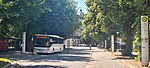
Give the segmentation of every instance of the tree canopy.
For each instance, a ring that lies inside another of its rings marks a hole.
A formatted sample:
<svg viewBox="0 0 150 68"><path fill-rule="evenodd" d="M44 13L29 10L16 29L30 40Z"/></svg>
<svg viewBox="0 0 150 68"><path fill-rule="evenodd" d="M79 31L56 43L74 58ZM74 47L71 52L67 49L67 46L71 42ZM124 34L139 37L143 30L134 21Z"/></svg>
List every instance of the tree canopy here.
<svg viewBox="0 0 150 68"><path fill-rule="evenodd" d="M2 22L0 24L0 35L3 36L9 37L16 36L20 37L23 30L24 31L28 31L26 32L30 35L37 33L43 33L54 34L63 36L67 36L72 34L73 32L78 26L79 25L78 20L79 20L77 15L76 6L76 2L73 1L75 0L0 0L0 17L2 20Z"/></svg>
<svg viewBox="0 0 150 68"><path fill-rule="evenodd" d="M83 22L83 27L86 27L83 30L82 34L84 39L88 34L89 36L89 32L92 33L96 34L95 37L91 36L89 37L94 39L99 38L100 40L98 41L105 39L110 40L110 35L112 34L117 35L116 31L117 32L119 32L121 37L126 44L126 49L127 55L130 55L132 50L133 41L137 41L139 44L140 42L136 40L140 40L140 16L145 15L145 14L149 16L150 15L149 12L150 7L149 4L150 3L149 0L145 0L141 1L137 0L130 1L130 0L96 0L86 0L86 2L85 2L88 8L87 9L89 12L86 14L85 19ZM92 32L89 30L93 30L94 28L94 31Z"/></svg>

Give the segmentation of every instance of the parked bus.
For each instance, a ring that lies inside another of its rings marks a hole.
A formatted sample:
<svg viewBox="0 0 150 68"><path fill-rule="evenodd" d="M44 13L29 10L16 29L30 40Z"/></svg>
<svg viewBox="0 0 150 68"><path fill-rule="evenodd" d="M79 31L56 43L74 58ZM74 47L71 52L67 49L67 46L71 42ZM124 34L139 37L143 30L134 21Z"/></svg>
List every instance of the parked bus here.
<svg viewBox="0 0 150 68"><path fill-rule="evenodd" d="M63 42L63 38L59 36L55 35L51 35L41 34L35 34L34 38L32 39L34 43L34 49L33 53L35 54L40 53L49 53L62 52L64 50L63 46L64 48Z"/></svg>

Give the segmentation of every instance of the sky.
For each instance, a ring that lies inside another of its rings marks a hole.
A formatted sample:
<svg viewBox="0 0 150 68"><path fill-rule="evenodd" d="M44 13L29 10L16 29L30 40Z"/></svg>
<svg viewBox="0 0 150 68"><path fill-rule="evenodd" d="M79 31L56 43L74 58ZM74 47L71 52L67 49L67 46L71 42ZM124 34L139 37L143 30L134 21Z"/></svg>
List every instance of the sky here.
<svg viewBox="0 0 150 68"><path fill-rule="evenodd" d="M74 0L77 2L77 6L80 10L82 7L82 10L85 14L87 12L85 2L84 4L85 0Z"/></svg>

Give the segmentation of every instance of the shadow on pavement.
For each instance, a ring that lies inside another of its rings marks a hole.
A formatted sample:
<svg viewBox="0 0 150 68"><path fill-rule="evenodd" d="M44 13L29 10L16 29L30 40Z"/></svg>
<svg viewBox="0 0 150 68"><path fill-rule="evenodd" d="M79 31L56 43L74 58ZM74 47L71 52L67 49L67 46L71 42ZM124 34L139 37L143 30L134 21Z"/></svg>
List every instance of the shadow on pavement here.
<svg viewBox="0 0 150 68"><path fill-rule="evenodd" d="M92 51L89 49L76 49L70 48L65 50L63 51L65 52L52 54L46 55L39 55L44 57L40 57L37 59L38 58L30 60L31 61L39 62L44 61L48 61L46 62L50 61L53 62L66 61L85 61L86 62L90 60L91 58L83 55L89 55Z"/></svg>
<svg viewBox="0 0 150 68"><path fill-rule="evenodd" d="M112 60L120 59L123 60L132 60L133 58L133 61L136 56L137 58L137 55L133 55L127 56L121 54L123 53L119 52L114 53L112 54L116 57Z"/></svg>
<svg viewBox="0 0 150 68"><path fill-rule="evenodd" d="M126 57L137 57L139 55L130 55L132 56L124 56ZM117 56L123 56L125 55L114 55Z"/></svg>
<svg viewBox="0 0 150 68"><path fill-rule="evenodd" d="M70 48L68 49L67 49L60 53L48 54L44 55L46 54L40 54L35 56L35 55L30 56L32 55L28 56L28 55L24 57L18 58L13 59L16 61L21 61L19 60L25 61L23 60L30 62L43 62L41 61L46 62L53 62L68 61L82 61L80 62L84 61L85 62L90 61L91 57L90 59L90 56L87 56L91 54L89 53L92 53L92 50L88 49L80 49Z"/></svg>
<svg viewBox="0 0 150 68"><path fill-rule="evenodd" d="M41 65L29 66L22 66L16 65L18 66L13 66L11 67L18 68L66 68L68 67L58 66L46 65Z"/></svg>
<svg viewBox="0 0 150 68"><path fill-rule="evenodd" d="M53 62L66 61L89 61L91 59L87 57L75 56L63 56L57 55L59 56L50 56L45 58L43 57L37 58L39 59L30 60L28 61L40 62L44 61L45 62Z"/></svg>
<svg viewBox="0 0 150 68"><path fill-rule="evenodd" d="M17 54L17 56L21 54L21 52L19 51L3 51L1 52L0 53L0 57L10 58L11 57L15 57ZM2 54L2 52L3 52L3 53Z"/></svg>
<svg viewBox="0 0 150 68"><path fill-rule="evenodd" d="M113 59L111 60L118 60L116 59L127 60L132 60L133 59L134 61L134 57L124 56L118 56Z"/></svg>
<svg viewBox="0 0 150 68"><path fill-rule="evenodd" d="M93 51L89 49L76 49L70 48L65 50L63 50L65 51L61 53L64 54L69 54L82 55L89 54Z"/></svg>

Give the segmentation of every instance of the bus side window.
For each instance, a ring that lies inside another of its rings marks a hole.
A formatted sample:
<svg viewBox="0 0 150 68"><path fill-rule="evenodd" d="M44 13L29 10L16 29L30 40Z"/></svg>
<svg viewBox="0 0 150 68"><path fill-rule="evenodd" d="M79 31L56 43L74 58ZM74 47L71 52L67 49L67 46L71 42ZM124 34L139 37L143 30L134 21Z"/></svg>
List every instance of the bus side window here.
<svg viewBox="0 0 150 68"><path fill-rule="evenodd" d="M50 43L51 42L54 40L50 39Z"/></svg>

